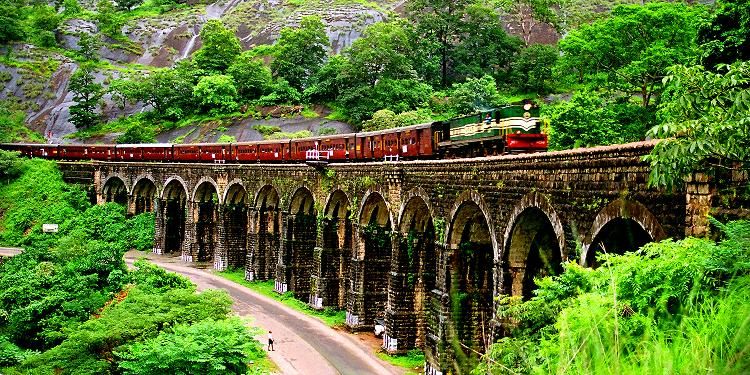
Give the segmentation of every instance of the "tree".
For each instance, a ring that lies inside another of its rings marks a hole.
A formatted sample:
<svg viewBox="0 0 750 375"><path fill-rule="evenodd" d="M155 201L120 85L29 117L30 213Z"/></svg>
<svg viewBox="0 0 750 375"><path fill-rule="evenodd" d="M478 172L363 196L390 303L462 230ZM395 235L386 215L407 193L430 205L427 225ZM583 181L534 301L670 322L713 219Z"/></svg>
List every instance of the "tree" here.
<svg viewBox="0 0 750 375"><path fill-rule="evenodd" d="M700 26L698 32L698 43L702 52L701 61L708 69L715 69L718 64L730 64L738 60L750 60L750 2L743 0L718 0L716 10L711 16L709 21Z"/></svg>
<svg viewBox="0 0 750 375"><path fill-rule="evenodd" d="M466 82L459 84L454 84L450 102L455 115L471 114L479 111L497 107L503 104L505 104L497 89L496 82L492 76L486 75L481 78L469 78Z"/></svg>
<svg viewBox="0 0 750 375"><path fill-rule="evenodd" d="M653 127L649 134L653 137L663 139L646 159L651 163L650 185L670 187L679 184L685 176L700 167L709 165L721 169L747 169L750 158L750 94L750 62L737 62L731 65L717 68L718 73L707 71L702 66L674 66L665 80L667 85L664 102L658 112L664 123Z"/></svg>
<svg viewBox="0 0 750 375"><path fill-rule="evenodd" d="M381 79L373 86L360 85L343 90L338 100L339 104L345 109L346 113L353 122L359 123L372 117L375 112L381 109L388 109L396 113L404 112L425 106L432 92L432 87L414 79Z"/></svg>
<svg viewBox="0 0 750 375"><path fill-rule="evenodd" d="M11 178L18 176L21 172L20 168L19 153L14 151L10 151L0 150L0 180L5 181Z"/></svg>
<svg viewBox="0 0 750 375"><path fill-rule="evenodd" d="M272 84L272 74L269 68L264 65L262 61L257 59L249 53L245 52L239 56L227 70L227 74L233 77L239 95L243 98L248 100L252 100L266 94L270 91Z"/></svg>
<svg viewBox="0 0 750 375"><path fill-rule="evenodd" d="M281 30L281 34L274 47L276 51L271 67L274 76L284 78L293 87L301 92L308 86L311 77L315 76L324 63L327 52L330 47L328 38L325 31L325 26L320 18L315 16L303 17L298 28L287 27Z"/></svg>
<svg viewBox="0 0 750 375"><path fill-rule="evenodd" d="M349 61L343 55L335 55L330 57L317 73L311 79L309 85L304 92L305 99L312 102L323 102L335 100L339 95L340 91L345 85L345 79L342 74Z"/></svg>
<svg viewBox="0 0 750 375"><path fill-rule="evenodd" d="M0 44L5 44L9 42L21 40L24 36L23 29L20 22L21 18L19 11L23 7L23 2L20 0L0 0Z"/></svg>
<svg viewBox="0 0 750 375"><path fill-rule="evenodd" d="M212 75L201 78L193 90L193 96L200 104L211 113L215 114L230 113L234 111L238 108L237 100L237 90L231 76L225 75Z"/></svg>
<svg viewBox="0 0 750 375"><path fill-rule="evenodd" d="M409 79L416 78L416 73L412 67L408 54L410 46L408 38L402 24L398 22L391 22L385 23L381 22L369 26L363 33L362 37L356 40L344 53L349 63L345 69L346 81L353 86L361 85L372 87L381 79Z"/></svg>
<svg viewBox="0 0 750 375"><path fill-rule="evenodd" d="M519 51L523 43L518 37L508 35L502 25L497 11L482 4L473 4L466 7L463 21L460 26L460 39L455 46L452 56L453 73L451 75L451 80L460 82L469 77L481 77L487 74L491 75L499 82L507 80L507 75L511 63Z"/></svg>
<svg viewBox="0 0 750 375"><path fill-rule="evenodd" d="M242 51L239 40L232 31L228 29L218 20L209 20L203 27L200 33L202 45L201 49L196 52L194 56L194 60L199 68L208 71L223 73L232 64L235 59Z"/></svg>
<svg viewBox="0 0 750 375"><path fill-rule="evenodd" d="M143 3L143 0L116 0L117 8L118 10L122 11L126 11L130 10L134 7L139 5Z"/></svg>
<svg viewBox="0 0 750 375"><path fill-rule="evenodd" d="M73 93L73 100L77 103L70 107L70 120L77 128L84 129L99 123L100 117L95 111L102 96L103 90L102 85L95 82L95 78L93 74L94 69L88 65L82 65L71 77L68 90Z"/></svg>
<svg viewBox="0 0 750 375"><path fill-rule="evenodd" d="M448 86L453 53L456 42L460 40L460 35L464 27L463 23L464 11L467 6L476 2L476 0L415 0L409 2L407 10L408 17L415 23L414 37L416 55L414 60L419 63L419 72L421 76L426 78L439 77L438 83L444 87Z"/></svg>
<svg viewBox="0 0 750 375"><path fill-rule="evenodd" d="M598 85L627 94L638 92L641 97L643 106L648 106L653 96L661 91L661 81L669 66L690 61L694 57L696 29L699 11L684 4L662 3L649 3L644 6L619 6L614 9L610 18L595 22L572 31L559 43L563 54L561 61L561 71L578 72L580 80L584 79L593 85Z"/></svg>
<svg viewBox="0 0 750 375"><path fill-rule="evenodd" d="M95 61L99 59L98 53L101 43L98 35L87 32L83 32L79 34L79 39L78 43L80 55L87 61Z"/></svg>
<svg viewBox="0 0 750 375"><path fill-rule="evenodd" d="M34 30L31 34L35 43L40 46L47 47L54 47L57 43L55 34L62 20L61 16L57 14L57 13L54 7L39 4L34 6L32 9L31 19Z"/></svg>
<svg viewBox="0 0 750 375"><path fill-rule="evenodd" d="M120 34L120 25L116 16L113 4L111 0L99 0L96 5L97 12L96 15L96 20L100 31L111 36Z"/></svg>
<svg viewBox="0 0 750 375"><path fill-rule="evenodd" d="M536 44L523 49L515 58L511 65L511 80L515 89L524 92L532 92L540 94L545 94L549 92L553 86L552 80L553 76L553 69L558 59L559 53L555 47L541 44Z"/></svg>

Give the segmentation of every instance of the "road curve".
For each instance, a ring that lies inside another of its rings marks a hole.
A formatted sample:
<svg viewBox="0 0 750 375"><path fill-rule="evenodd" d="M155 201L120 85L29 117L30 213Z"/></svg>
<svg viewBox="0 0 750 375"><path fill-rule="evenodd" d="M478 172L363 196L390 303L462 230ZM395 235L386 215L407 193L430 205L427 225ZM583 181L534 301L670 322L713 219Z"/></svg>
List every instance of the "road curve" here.
<svg viewBox="0 0 750 375"><path fill-rule="evenodd" d="M251 316L254 320L253 325L273 331L276 350L268 353L270 357L279 367L283 374L307 374L316 375L339 374L347 375L376 374L401 374L405 372L378 359L369 348L347 336L332 329L320 321L291 309L274 300L256 293L245 287L215 275L208 271L193 267L177 258L148 254L148 259L166 270L184 275L197 285L199 290L208 289L222 289L227 291L234 301L233 310L241 316ZM131 264L144 254L139 252L128 252L126 256L126 263ZM266 334L257 337L263 344L267 340Z"/></svg>

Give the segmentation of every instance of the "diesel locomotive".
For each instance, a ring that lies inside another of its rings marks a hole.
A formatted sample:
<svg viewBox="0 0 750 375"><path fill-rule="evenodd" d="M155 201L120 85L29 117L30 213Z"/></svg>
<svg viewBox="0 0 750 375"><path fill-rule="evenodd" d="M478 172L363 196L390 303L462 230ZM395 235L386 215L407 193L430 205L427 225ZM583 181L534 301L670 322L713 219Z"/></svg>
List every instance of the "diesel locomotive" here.
<svg viewBox="0 0 750 375"><path fill-rule="evenodd" d="M227 143L181 144L101 144L97 145L67 144L1 144L0 149L20 152L23 156L65 160L93 160L131 162L282 163L369 161L432 159L496 155L508 153L537 152L547 151L547 136L543 131L539 117L539 108L528 103L484 111L477 114L441 121L379 131L323 136L300 139Z"/></svg>

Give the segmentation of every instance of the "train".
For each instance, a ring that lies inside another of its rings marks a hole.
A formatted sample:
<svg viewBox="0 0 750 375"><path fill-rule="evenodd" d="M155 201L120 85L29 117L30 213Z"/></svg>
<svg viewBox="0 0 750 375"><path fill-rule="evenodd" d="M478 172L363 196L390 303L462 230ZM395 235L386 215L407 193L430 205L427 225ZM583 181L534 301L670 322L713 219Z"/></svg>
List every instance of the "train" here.
<svg viewBox="0 0 750 375"><path fill-rule="evenodd" d="M547 150L548 144L539 115L539 108L529 103L493 109L462 117L385 130L296 139L225 143L179 144L164 143L150 144L1 144L0 149L20 152L22 156L64 160L90 160L122 162L248 163L295 163L316 162L323 163L357 161L387 161L471 157L511 153L542 152Z"/></svg>

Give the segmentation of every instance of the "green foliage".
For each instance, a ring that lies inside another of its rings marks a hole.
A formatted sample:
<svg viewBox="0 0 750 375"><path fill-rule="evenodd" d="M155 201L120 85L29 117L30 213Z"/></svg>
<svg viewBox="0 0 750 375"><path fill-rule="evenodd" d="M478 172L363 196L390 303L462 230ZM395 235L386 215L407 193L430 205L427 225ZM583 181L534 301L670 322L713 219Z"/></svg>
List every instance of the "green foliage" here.
<svg viewBox="0 0 750 375"><path fill-rule="evenodd" d="M643 106L648 106L653 95L661 92L661 81L668 67L675 64L689 62L695 55L695 36L701 8L663 2L655 2L644 5L619 6L614 9L610 18L601 20L572 31L560 42L560 48L563 53L560 66L561 71L577 74L579 80L584 80L593 86L601 86L630 95L636 91L641 97Z"/></svg>
<svg viewBox="0 0 750 375"><path fill-rule="evenodd" d="M10 151L0 150L0 179L5 180L15 177L19 175L21 171L20 169L21 163L19 159L19 153Z"/></svg>
<svg viewBox="0 0 750 375"><path fill-rule="evenodd" d="M204 72L191 62L181 62L173 69L158 69L143 76L138 76L127 79L114 81L110 87L114 97L132 102L140 101L153 107L153 116L168 119L180 119L192 113L197 106L193 94L195 86L202 77Z"/></svg>
<svg viewBox="0 0 750 375"><path fill-rule="evenodd" d="M30 35L31 38L36 45L43 47L53 47L57 45L55 34L62 20L53 7L39 4L33 7L29 17L30 24L34 31Z"/></svg>
<svg viewBox="0 0 750 375"><path fill-rule="evenodd" d="M342 75L343 70L347 65L348 60L344 57L340 55L335 55L330 57L314 76L311 77L303 94L306 100L312 102L323 102L335 100L338 96L342 87L346 84L346 78Z"/></svg>
<svg viewBox="0 0 750 375"><path fill-rule="evenodd" d="M96 7L97 12L95 16L99 30L110 36L115 36L120 34L121 22L117 16L113 4L111 0L98 0Z"/></svg>
<svg viewBox="0 0 750 375"><path fill-rule="evenodd" d="M274 47L275 51L275 57L271 65L274 76L282 78L288 82L291 87L301 92L308 87L310 79L318 73L325 60L327 51L330 47L324 24L318 16L306 16L301 20L298 28L287 27L281 30L280 36Z"/></svg>
<svg viewBox="0 0 750 375"><path fill-rule="evenodd" d="M177 325L171 330L162 332L156 337L127 345L115 354L123 360L118 364L125 374L162 374L166 372L175 373L224 374L246 374L248 353L253 353L252 359L263 358L263 346L251 337L247 328L237 318L217 321L209 319L190 325Z"/></svg>
<svg viewBox="0 0 750 375"><path fill-rule="evenodd" d="M273 140L294 139L301 138L308 138L313 136L312 132L308 130L301 130L296 132L280 132L274 133L267 137L264 137L264 139Z"/></svg>
<svg viewBox="0 0 750 375"><path fill-rule="evenodd" d="M744 0L718 0L717 8L710 17L708 21L700 25L698 32L698 43L702 52L701 61L708 70L713 70L720 64L731 64L739 60L745 61L750 60L750 3Z"/></svg>
<svg viewBox="0 0 750 375"><path fill-rule="evenodd" d="M25 122L26 113L19 110L11 110L0 104L0 142L5 143L17 142L21 141L44 142L44 138L39 134L26 127Z"/></svg>
<svg viewBox="0 0 750 375"><path fill-rule="evenodd" d="M145 212L128 219L126 226L128 227L127 236L126 240L129 246L137 250L150 251L154 247L153 245L155 233L155 217L153 213Z"/></svg>
<svg viewBox="0 0 750 375"><path fill-rule="evenodd" d="M588 91L580 91L573 96L571 100L544 107L542 115L550 120L551 127L548 132L549 136L550 148L555 150L632 142L643 139L649 126L654 122L653 111L649 108L645 108L629 102L615 101L609 100L597 93Z"/></svg>
<svg viewBox="0 0 750 375"><path fill-rule="evenodd" d="M99 59L98 53L101 43L98 35L87 32L83 32L79 34L79 39L78 43L79 49L79 53L84 60L89 61L95 61Z"/></svg>
<svg viewBox="0 0 750 375"><path fill-rule="evenodd" d="M378 81L374 87L360 86L344 91L339 98L339 102L351 120L358 123L370 118L377 110L386 109L399 113L409 111L424 106L431 94L431 86L412 79L404 79L398 80L384 79Z"/></svg>
<svg viewBox="0 0 750 375"><path fill-rule="evenodd" d="M127 11L143 3L143 0L116 0L117 9L121 11Z"/></svg>
<svg viewBox="0 0 750 375"><path fill-rule="evenodd" d="M234 84L232 77L227 75L209 75L201 78L197 85L193 88L193 96L208 112L213 114L226 113L230 113L236 110L239 106L236 101L237 97L237 90Z"/></svg>
<svg viewBox="0 0 750 375"><path fill-rule="evenodd" d="M7 44L8 42L21 40L24 35L22 26L20 21L21 19L19 10L20 10L23 4L23 0L0 0L0 44Z"/></svg>
<svg viewBox="0 0 750 375"><path fill-rule="evenodd" d="M100 120L100 116L95 112L98 106L99 101L103 94L103 89L101 84L95 82L95 78L93 74L93 68L88 65L82 65L71 77L68 88L73 94L73 100L77 103L70 107L70 121L78 128L87 128L97 124Z"/></svg>
<svg viewBox="0 0 750 375"><path fill-rule="evenodd" d="M236 137L229 135L223 134L218 138L217 142L220 143L233 143L237 142L237 141Z"/></svg>
<svg viewBox="0 0 750 375"><path fill-rule="evenodd" d="M553 69L558 59L559 53L555 47L541 44L536 44L523 49L515 58L511 65L511 79L513 83L513 87L522 92L531 92L541 94L549 93L554 88L553 79Z"/></svg>
<svg viewBox="0 0 750 375"><path fill-rule="evenodd" d="M398 80L415 78L416 74L412 67L408 55L411 46L403 22L384 22L372 24L364 30L362 37L354 41L351 47L344 52L349 62L346 71L347 82L353 86L364 86L371 88L380 80Z"/></svg>
<svg viewBox="0 0 750 375"><path fill-rule="evenodd" d="M386 109L375 112L372 118L363 122L361 128L362 131L370 131L390 129L422 123L430 120L430 114L424 110L404 112L397 115L397 114L390 110Z"/></svg>
<svg viewBox="0 0 750 375"><path fill-rule="evenodd" d="M127 129L125 133L116 138L116 142L120 144L154 143L156 139L153 129L147 128L149 127L140 126L140 124L135 124Z"/></svg>
<svg viewBox="0 0 750 375"><path fill-rule="evenodd" d="M497 107L505 104L498 91L495 80L492 76L486 75L481 78L469 78L466 82L459 84L454 84L450 100L451 108L452 112L457 115L464 114L471 114L479 111Z"/></svg>
<svg viewBox="0 0 750 375"><path fill-rule="evenodd" d="M536 296L525 302L509 297L501 298L498 316L505 321L510 332L509 336L491 346L483 362L473 373L610 373L614 369L621 373L655 373L669 367L673 373L695 373L707 371L721 373L741 373L750 369L750 361L742 354L750 349L750 317L750 307L747 303L750 268L750 223L741 221L717 225L724 233L724 240L718 244L706 239L669 240L647 245L638 251L621 255L602 255L604 265L597 269L587 269L572 263L567 264L563 275L537 280Z"/></svg>
<svg viewBox="0 0 750 375"><path fill-rule="evenodd" d="M221 73L225 72L228 68L240 54L242 50L238 39L232 31L228 29L218 20L209 20L203 27L200 33L202 45L201 49L196 52L193 59L199 68L208 71Z"/></svg>
<svg viewBox="0 0 750 375"><path fill-rule="evenodd" d="M663 123L650 130L650 136L663 139L646 159L651 163L650 184L669 187L680 183L684 177L700 166L708 163L731 169L738 168L746 168L750 157L747 145L750 138L750 62L739 62L732 65L719 68L719 73L708 72L699 66L690 67L680 66L673 67L665 81L667 88L664 102L658 111Z"/></svg>
<svg viewBox="0 0 750 375"><path fill-rule="evenodd" d="M272 77L270 69L265 66L262 61L257 59L249 52L245 52L238 57L227 70L227 74L233 78L239 95L244 99L249 100L254 100L265 94L269 93L272 87Z"/></svg>
<svg viewBox="0 0 750 375"><path fill-rule="evenodd" d="M281 132L281 128L277 126L272 125L268 125L261 124L257 125L254 125L252 128L257 131L265 138L270 136L275 133Z"/></svg>
<svg viewBox="0 0 750 375"><path fill-rule="evenodd" d="M274 84L273 84L271 93L260 97L255 103L261 106L268 106L284 104L292 104L299 103L302 97L301 93L295 88L290 85L284 78L278 78Z"/></svg>
<svg viewBox="0 0 750 375"><path fill-rule="evenodd" d="M114 370L116 363L112 363L113 350L130 342L155 336L168 327L184 324L192 324L208 319L218 320L226 317L230 310L231 300L225 292L215 291L207 291L195 294L194 287L183 289L170 289L163 292L143 289L136 287L127 291L127 297L119 303L110 304L104 308L98 319L90 319L82 324L61 344L25 362L21 368L39 371L45 369L60 369L60 374L95 374Z"/></svg>

